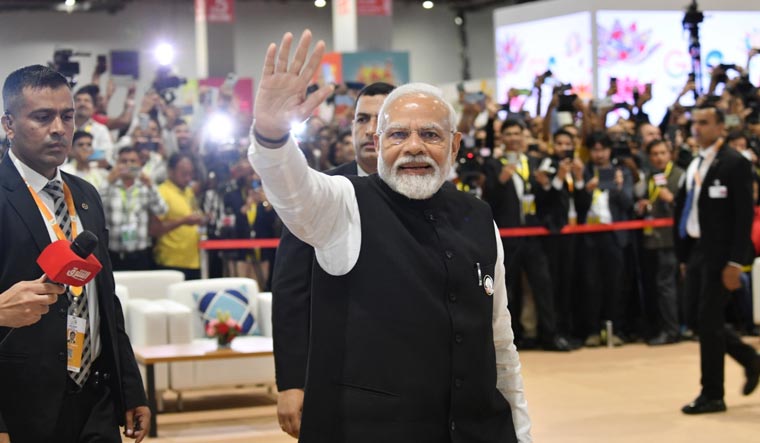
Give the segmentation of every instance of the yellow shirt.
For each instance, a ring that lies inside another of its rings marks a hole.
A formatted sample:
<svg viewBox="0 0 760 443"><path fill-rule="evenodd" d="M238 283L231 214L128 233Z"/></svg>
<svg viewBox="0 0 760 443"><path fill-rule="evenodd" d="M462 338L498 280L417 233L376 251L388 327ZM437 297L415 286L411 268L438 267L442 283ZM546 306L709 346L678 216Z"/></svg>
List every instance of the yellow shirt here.
<svg viewBox="0 0 760 443"><path fill-rule="evenodd" d="M199 243L200 237L197 225L182 225L165 234L159 238L155 247L155 259L157 264L161 266L191 269L200 269L200 262ZM165 201L169 210L160 220L176 220L191 215L197 207L194 194L190 187L182 190L168 179L158 187L158 192Z"/></svg>

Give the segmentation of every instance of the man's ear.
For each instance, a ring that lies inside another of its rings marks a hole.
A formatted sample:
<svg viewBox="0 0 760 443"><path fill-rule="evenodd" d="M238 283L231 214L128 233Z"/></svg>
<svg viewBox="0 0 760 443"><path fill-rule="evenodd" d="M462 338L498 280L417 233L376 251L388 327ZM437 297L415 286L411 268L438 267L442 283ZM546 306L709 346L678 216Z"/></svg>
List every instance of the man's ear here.
<svg viewBox="0 0 760 443"><path fill-rule="evenodd" d="M451 161L453 165L457 160L458 152L460 149L462 137L462 132L454 132L452 139L452 144L451 148L452 150Z"/></svg>
<svg viewBox="0 0 760 443"><path fill-rule="evenodd" d="M10 114L5 113L0 119L7 138L12 141L14 133L13 126L13 122Z"/></svg>

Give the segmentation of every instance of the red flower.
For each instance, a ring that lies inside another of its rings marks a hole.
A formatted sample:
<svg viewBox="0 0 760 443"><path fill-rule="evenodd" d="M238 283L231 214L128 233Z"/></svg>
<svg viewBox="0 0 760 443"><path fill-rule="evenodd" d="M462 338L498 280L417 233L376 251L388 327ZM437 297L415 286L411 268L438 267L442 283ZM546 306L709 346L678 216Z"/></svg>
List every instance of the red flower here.
<svg viewBox="0 0 760 443"><path fill-rule="evenodd" d="M223 322L220 322L220 323L216 325L216 330L218 334L223 335L227 335L229 331L229 327L230 328L228 324Z"/></svg>

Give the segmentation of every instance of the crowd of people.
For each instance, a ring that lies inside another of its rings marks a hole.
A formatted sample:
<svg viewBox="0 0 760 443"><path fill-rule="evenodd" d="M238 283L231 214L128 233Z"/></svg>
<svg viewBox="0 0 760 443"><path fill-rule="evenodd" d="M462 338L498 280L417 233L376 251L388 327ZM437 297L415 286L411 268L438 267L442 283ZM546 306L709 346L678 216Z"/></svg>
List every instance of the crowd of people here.
<svg viewBox="0 0 760 443"><path fill-rule="evenodd" d="M651 83L634 94L635 103L611 103L617 87L613 79L606 100L583 101L560 85L550 97L540 97L546 74L537 77L532 94L538 97L538 116L511 110L482 93L483 101L470 102L460 90L458 130L464 135L457 165L450 178L462 192L471 192L490 204L499 228L545 226L552 235L504 238L510 302L519 347L564 351L610 343L616 346L642 339L655 346L692 338L697 327L696 301L684 289L685 262L677 254L671 227L577 235L558 234L565 225L610 223L624 220L674 217L676 196L686 180L685 171L699 151L699 132L693 130L694 107L681 106L681 98L695 93L696 84L690 79L661 122L652 122L642 108L652 97ZM264 193L259 178L245 157L250 121L236 109L230 84L222 86L216 97L215 103L202 99L192 115L186 115L159 91L150 90L138 101L134 86L128 88L121 113L114 117L106 113L116 89L96 72L90 83L75 90L75 133L71 154L63 170L91 182L101 193L109 226L109 244L114 270L179 269L191 280L200 276L200 239L279 238L283 226ZM724 115L725 145L737 150L760 171L760 98L743 67L719 65L713 68L709 90L697 99L697 106L716 106ZM324 172L353 160L371 136L355 142L352 127L355 97L363 85L350 83L339 86L296 136L310 167ZM209 252L209 276L244 276L256 279L262 288L269 288L276 249L263 248ZM750 275L746 271L727 312L729 320L741 334L758 334L751 317ZM236 124L230 138L215 137L212 119L221 114ZM615 120L607 117L625 107L629 115ZM760 251L760 224L753 232L756 251ZM541 113L540 100L549 100L548 108ZM520 92L512 89L507 99L514 100ZM726 69L735 70L738 75L729 80Z"/></svg>
<svg viewBox="0 0 760 443"><path fill-rule="evenodd" d="M698 298L685 282L687 255L678 250L678 239L690 237L669 227L622 230L581 235L558 235L564 225L603 224L636 219L678 218L681 214L676 208L678 192L688 183L686 171L701 151L716 140L709 138L714 130L726 146L738 151L753 167L754 204L758 205L757 190L758 151L760 147L760 96L743 67L719 65L712 69L709 89L696 100L696 106L681 106L683 96L695 94L696 84L691 77L661 122L651 121L642 108L652 97L651 83L634 92L635 103L612 103L617 83L612 79L606 99L585 102L562 87L555 88L546 112L534 117L525 112L509 113L488 98L480 103L469 103L461 92L462 116L458 130L466 135L457 180L460 189L475 193L490 204L499 228L545 226L552 236L504 238L510 302L519 347L567 351L583 346L618 345L644 339L651 345L662 345L693 338L698 328ZM758 335L753 322L749 272L743 269L742 286L731 296L726 315L733 327L742 334ZM716 110L715 128L706 129L695 119L703 107ZM754 253L760 252L760 220L756 219L753 233ZM607 115L625 107L628 114L615 120ZM540 95L544 76L538 76L533 93ZM726 69L736 70L736 77L729 80ZM517 97L517 91L510 91L510 99Z"/></svg>
<svg viewBox="0 0 760 443"><path fill-rule="evenodd" d="M70 155L62 170L88 181L98 190L103 201L109 230L109 248L114 270L176 269L184 273L187 280L200 278L201 257L198 242L203 239L238 239L279 237L280 223L265 196L258 179L244 155L250 118L239 112L232 93L232 85L223 85L217 95L203 88L199 94L215 97L214 103L201 97L202 107L187 116L160 90L151 89L138 101L135 86L128 87L121 113L115 118L106 113L116 89L112 81L105 82L96 70L91 83L78 87L74 93L74 115L75 131ZM268 284L274 249L213 251L209 255L210 277L243 276L257 279L263 290ZM231 123L229 133L219 138L217 128L207 122L220 116ZM102 90L101 83L108 83Z"/></svg>

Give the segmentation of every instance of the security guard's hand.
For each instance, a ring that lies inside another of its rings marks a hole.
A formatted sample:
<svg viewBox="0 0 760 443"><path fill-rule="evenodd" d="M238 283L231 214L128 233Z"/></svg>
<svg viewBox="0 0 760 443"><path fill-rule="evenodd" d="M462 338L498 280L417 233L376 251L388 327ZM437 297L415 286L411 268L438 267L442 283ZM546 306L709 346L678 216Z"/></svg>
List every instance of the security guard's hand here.
<svg viewBox="0 0 760 443"><path fill-rule="evenodd" d="M731 264L729 264L724 267L722 274L722 279L723 285L730 291L738 290L741 286L741 282L740 278L743 270L739 267Z"/></svg>
<svg viewBox="0 0 760 443"><path fill-rule="evenodd" d="M301 420L301 416L303 408L304 398L304 391L301 389L288 389L279 393L277 405L278 420L282 430L294 438L298 438L300 433Z"/></svg>
<svg viewBox="0 0 760 443"><path fill-rule="evenodd" d="M5 433L0 433L0 443L10 443L10 438L9 434Z"/></svg>

